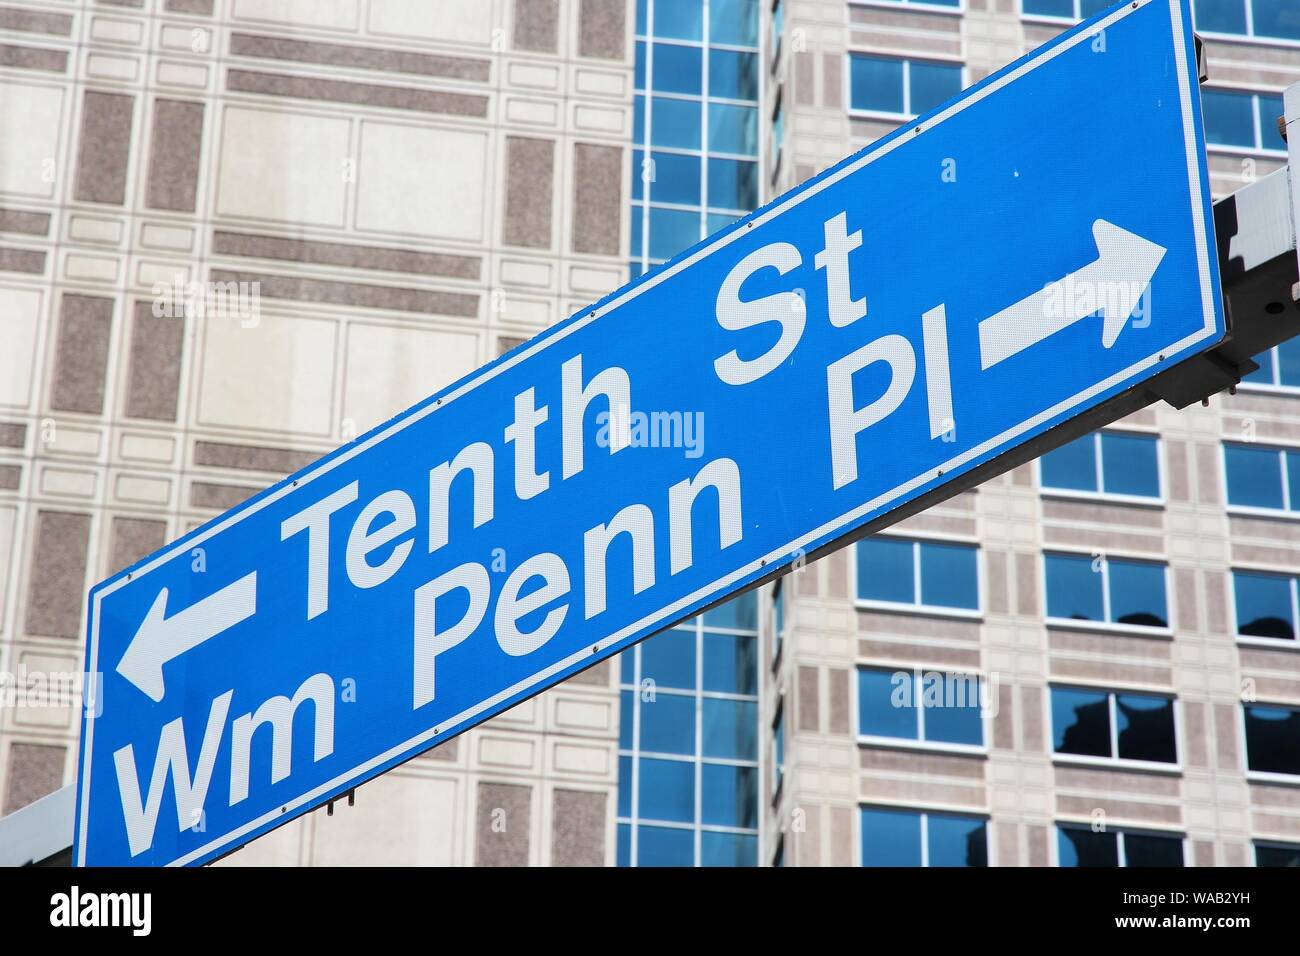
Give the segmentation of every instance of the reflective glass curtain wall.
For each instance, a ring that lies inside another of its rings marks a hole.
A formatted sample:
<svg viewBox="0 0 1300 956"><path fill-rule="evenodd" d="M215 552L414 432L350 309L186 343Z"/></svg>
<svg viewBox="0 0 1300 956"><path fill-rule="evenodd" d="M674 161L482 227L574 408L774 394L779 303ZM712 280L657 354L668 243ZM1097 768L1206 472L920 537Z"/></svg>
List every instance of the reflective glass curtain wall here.
<svg viewBox="0 0 1300 956"><path fill-rule="evenodd" d="M632 172L631 275L632 279L692 245L759 205L759 99L760 93L759 0L638 0L633 167Z"/></svg>
<svg viewBox="0 0 1300 956"><path fill-rule="evenodd" d="M753 866L758 864L759 738L757 600L753 592L640 645L622 655L617 859L619 866ZM757 207L760 200L760 0L638 0L630 276L635 278Z"/></svg>

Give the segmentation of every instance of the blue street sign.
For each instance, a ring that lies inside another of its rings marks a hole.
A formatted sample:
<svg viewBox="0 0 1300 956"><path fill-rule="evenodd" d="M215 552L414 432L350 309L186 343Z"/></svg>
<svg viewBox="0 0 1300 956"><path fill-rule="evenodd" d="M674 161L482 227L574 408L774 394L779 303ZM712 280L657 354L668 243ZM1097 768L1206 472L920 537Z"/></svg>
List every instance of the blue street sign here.
<svg viewBox="0 0 1300 956"><path fill-rule="evenodd" d="M1195 61L1187 0L1137 0L1079 26L639 280L91 590L87 669L102 674L97 716L84 720L75 855L79 864L204 863L875 520L1222 340L1223 334Z"/></svg>

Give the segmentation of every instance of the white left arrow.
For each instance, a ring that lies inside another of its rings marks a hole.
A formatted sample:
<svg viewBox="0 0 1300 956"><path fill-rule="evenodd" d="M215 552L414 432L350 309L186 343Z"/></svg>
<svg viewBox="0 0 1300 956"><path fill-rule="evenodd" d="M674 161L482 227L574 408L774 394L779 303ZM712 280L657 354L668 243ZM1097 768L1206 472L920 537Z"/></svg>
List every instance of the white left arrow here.
<svg viewBox="0 0 1300 956"><path fill-rule="evenodd" d="M1161 246L1099 218L1093 225L1093 234L1099 254L1097 259L1019 302L980 322L978 327L982 370L987 369L1098 311L1104 312L1102 346L1107 349L1112 347L1143 296L1167 250Z"/></svg>
<svg viewBox="0 0 1300 956"><path fill-rule="evenodd" d="M256 571L251 573L167 618L168 588L162 588L117 666L119 674L156 702L161 702L165 692L162 666L253 615L256 608Z"/></svg>

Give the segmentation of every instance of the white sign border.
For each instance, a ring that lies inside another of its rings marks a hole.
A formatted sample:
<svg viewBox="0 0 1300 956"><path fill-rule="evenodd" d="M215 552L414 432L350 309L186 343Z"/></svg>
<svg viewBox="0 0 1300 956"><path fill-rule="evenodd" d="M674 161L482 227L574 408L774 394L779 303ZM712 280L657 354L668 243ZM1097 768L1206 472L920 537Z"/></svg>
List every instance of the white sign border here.
<svg viewBox="0 0 1300 956"><path fill-rule="evenodd" d="M756 215L745 228L737 228L699 248L600 306L505 357L502 361L465 380L442 397L396 417L374 433L304 474L221 518L191 538L183 538L139 568L92 589L87 672L98 673L100 603L104 597L328 472L552 345L744 235L749 227L767 222L934 127L1140 9L1160 0L1135 0L1087 29L1064 35L1052 45L1032 52L1003 73L998 73L938 114L905 128L819 180ZM423 732L271 811L174 860L169 865L187 865L231 847L244 836L359 779L378 766L431 746L433 738L459 729L464 723L567 669L702 600L716 596L722 589L853 523L891 501L935 479L929 471L889 491L681 599L558 662L431 729ZM1176 355L1217 331L1214 288L1208 255L1207 225L1202 204L1201 154L1196 139L1181 0L1168 0L1179 90L1205 323L1202 328L1162 351ZM942 464L944 475L1159 363L1154 354ZM95 718L84 716L79 778L76 865L85 865Z"/></svg>

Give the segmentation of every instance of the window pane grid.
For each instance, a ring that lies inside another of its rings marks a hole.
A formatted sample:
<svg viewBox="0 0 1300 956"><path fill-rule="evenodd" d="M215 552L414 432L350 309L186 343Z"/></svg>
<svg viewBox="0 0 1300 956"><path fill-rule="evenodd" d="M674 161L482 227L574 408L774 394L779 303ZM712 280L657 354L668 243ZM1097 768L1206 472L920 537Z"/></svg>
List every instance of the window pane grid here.
<svg viewBox="0 0 1300 956"><path fill-rule="evenodd" d="M963 68L960 64L943 61L930 61L852 52L849 56L849 92L850 110L910 118L928 111L959 92L963 85Z"/></svg>
<svg viewBox="0 0 1300 956"><path fill-rule="evenodd" d="M1158 436L1134 432L1107 430L1093 433L1057 448L1041 457L1038 471L1042 487L1049 490L1126 499L1159 499L1162 495Z"/></svg>
<svg viewBox="0 0 1300 956"><path fill-rule="evenodd" d="M914 608L923 611L978 613L981 606L979 592L978 547L962 542L910 539L880 535L865 538L856 545L857 575L857 600L873 604Z"/></svg>
<svg viewBox="0 0 1300 956"><path fill-rule="evenodd" d="M1133 867L1148 866L1185 866L1184 837L1180 835L1117 829L1094 830L1087 824L1057 824L1058 865L1064 867L1103 866ZM1100 847L1109 847L1109 852L1097 853ZM1107 856L1114 861L1108 863Z"/></svg>
<svg viewBox="0 0 1300 956"><path fill-rule="evenodd" d="M1123 627L1168 628L1167 565L1154 561L1110 558L1104 554L1092 556L1060 552L1044 552L1044 571L1047 588L1047 618L1057 620L1079 620L1118 625Z"/></svg>
<svg viewBox="0 0 1300 956"><path fill-rule="evenodd" d="M1275 449L1248 444L1225 442L1223 446L1227 499L1230 506L1292 512L1296 510L1295 494L1292 483L1293 472L1300 478L1300 461L1293 462L1293 458L1300 458L1300 450L1281 448Z"/></svg>
<svg viewBox="0 0 1300 956"><path fill-rule="evenodd" d="M1300 13L1295 7L1292 0L1204 0L1195 0L1194 12L1197 23L1203 32L1255 37L1273 40L1300 40Z"/></svg>
<svg viewBox="0 0 1300 956"><path fill-rule="evenodd" d="M1295 576L1275 573L1233 570L1233 596L1235 627L1238 637L1274 639L1295 641L1300 623L1300 584ZM1276 598L1279 589L1285 589L1284 602L1289 618L1281 621L1274 612L1278 610Z"/></svg>
<svg viewBox="0 0 1300 956"><path fill-rule="evenodd" d="M759 77L756 30L758 10L755 0L646 0L638 5L635 84L634 165L632 220L631 276L635 278L673 257L757 206L759 194L757 98ZM676 159L671 168L658 170L644 156Z"/></svg>
<svg viewBox="0 0 1300 956"><path fill-rule="evenodd" d="M1107 691L1067 686L1053 686L1050 690L1050 710L1052 722L1053 752L1058 755L1128 762L1174 764L1178 763L1176 720L1174 710L1174 698L1155 694ZM1098 706L1104 703L1107 726L1103 736L1097 724Z"/></svg>
<svg viewBox="0 0 1300 956"><path fill-rule="evenodd" d="M980 748L984 746L984 682L978 675L964 673L915 670L911 672L874 667L859 667L857 675L857 733L860 739L910 741L944 747ZM939 700L931 703L935 681L941 682ZM906 703L898 703L895 698L905 684ZM932 726L926 718L929 710L937 710Z"/></svg>
<svg viewBox="0 0 1300 956"><path fill-rule="evenodd" d="M755 628L705 626L703 615L625 651L620 670L620 711L631 730L620 734L620 768L618 820L619 865L753 865L757 863L758 684ZM730 610L726 605L711 612L713 619L731 623L752 621L751 609ZM756 603L753 594L736 599L742 603ZM675 740L684 744L670 750L662 746ZM690 720L687 742L679 735ZM643 692L653 690L653 699L643 701ZM646 795L654 795L655 805L647 806ZM690 718L678 706L687 703Z"/></svg>
<svg viewBox="0 0 1300 956"><path fill-rule="evenodd" d="M1255 151L1277 154L1284 153L1287 147L1271 121L1283 113L1280 94L1220 88L1206 88L1202 93L1207 142L1210 147Z"/></svg>
<svg viewBox="0 0 1300 956"><path fill-rule="evenodd" d="M860 865L865 866L956 866L987 867L987 818L972 815L885 806L860 806L859 811L860 842Z"/></svg>

